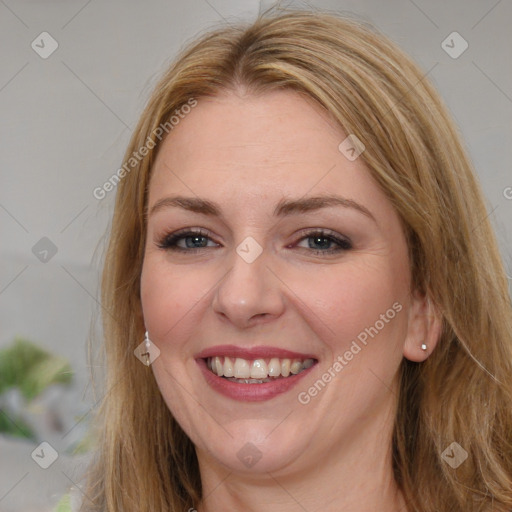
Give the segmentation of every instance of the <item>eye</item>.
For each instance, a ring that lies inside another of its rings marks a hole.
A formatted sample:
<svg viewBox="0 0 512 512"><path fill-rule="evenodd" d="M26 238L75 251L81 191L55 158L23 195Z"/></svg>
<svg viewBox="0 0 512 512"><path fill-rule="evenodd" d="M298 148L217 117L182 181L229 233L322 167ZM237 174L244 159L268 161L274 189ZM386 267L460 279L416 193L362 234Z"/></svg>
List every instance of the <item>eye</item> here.
<svg viewBox="0 0 512 512"><path fill-rule="evenodd" d="M323 255L337 253L343 251L347 251L353 248L351 241L347 238L337 234L328 230L321 229L305 233L299 242L306 241L307 243L307 248L312 250L316 254ZM300 248L300 243L296 245Z"/></svg>
<svg viewBox="0 0 512 512"><path fill-rule="evenodd" d="M156 245L163 250L168 250L185 253L194 253L204 249L209 249L220 245L212 240L207 232L200 229L188 229L164 235ZM307 232L303 232L303 236L295 246L305 249L308 249L315 254L322 255L327 255L349 250L353 248L351 241L346 237L337 234L328 230L321 229L318 229ZM299 245L307 241L307 247Z"/></svg>
<svg viewBox="0 0 512 512"><path fill-rule="evenodd" d="M187 252L194 252L201 249L211 247L207 245L209 241L213 242L209 237L207 232L200 230L187 230L185 231L180 231L164 235L157 245L160 249ZM214 246L219 245L214 242Z"/></svg>

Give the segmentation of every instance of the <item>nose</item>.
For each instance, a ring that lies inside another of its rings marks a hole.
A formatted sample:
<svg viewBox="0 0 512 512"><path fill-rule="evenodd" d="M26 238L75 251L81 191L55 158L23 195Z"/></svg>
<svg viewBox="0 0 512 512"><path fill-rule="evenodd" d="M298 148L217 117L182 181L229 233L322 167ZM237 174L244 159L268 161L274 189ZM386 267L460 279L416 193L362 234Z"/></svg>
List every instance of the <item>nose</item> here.
<svg viewBox="0 0 512 512"><path fill-rule="evenodd" d="M251 263L246 262L235 252L233 258L233 265L221 281L214 295L212 306L215 313L221 316L224 320L228 320L235 326L242 329L255 325L268 322L280 316L284 310L284 297L281 291L280 282L267 266L266 259L264 253Z"/></svg>

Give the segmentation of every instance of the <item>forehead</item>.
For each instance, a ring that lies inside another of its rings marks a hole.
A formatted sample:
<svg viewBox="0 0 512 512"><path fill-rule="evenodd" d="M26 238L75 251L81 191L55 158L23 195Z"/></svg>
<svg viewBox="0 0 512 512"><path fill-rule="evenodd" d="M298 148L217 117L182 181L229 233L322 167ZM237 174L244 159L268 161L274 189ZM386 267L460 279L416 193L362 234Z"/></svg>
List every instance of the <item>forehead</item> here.
<svg viewBox="0 0 512 512"><path fill-rule="evenodd" d="M377 201L380 192L361 158L351 162L339 151L339 145L347 136L322 108L311 99L292 90L279 90L256 96L230 92L211 98L199 98L197 106L179 122L163 142L153 167L150 188L150 204L166 193L208 196L221 201L236 200L244 201L272 195L300 197L312 192L321 193L337 192L360 198L365 196L372 202Z"/></svg>
<svg viewBox="0 0 512 512"><path fill-rule="evenodd" d="M179 156L199 162L208 163L211 168L215 167L215 162L219 162L219 166L239 157L254 157L254 163L263 163L275 157L285 160L293 160L295 156L312 156L316 153L316 157L329 146L337 147L337 142L343 133L333 123L328 121L328 114L312 101L293 91L275 91L259 95L242 95L232 92L227 92L212 98L200 98L196 107L184 117L164 141L161 153L165 153L169 146L180 147ZM212 154L218 157L213 163L208 157ZM328 133L329 140L324 139Z"/></svg>

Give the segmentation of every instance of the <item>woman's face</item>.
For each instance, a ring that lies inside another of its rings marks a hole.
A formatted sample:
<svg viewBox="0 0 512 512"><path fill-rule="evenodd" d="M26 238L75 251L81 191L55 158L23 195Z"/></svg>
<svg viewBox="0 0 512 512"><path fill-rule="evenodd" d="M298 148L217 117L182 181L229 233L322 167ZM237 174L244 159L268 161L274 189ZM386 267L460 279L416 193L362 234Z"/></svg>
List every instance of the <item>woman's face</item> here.
<svg viewBox="0 0 512 512"><path fill-rule="evenodd" d="M338 148L347 137L317 106L293 91L277 91L257 97L226 93L215 98L199 99L196 107L177 125L162 144L153 168L149 191L147 237L141 283L141 294L145 326L161 353L152 365L156 380L169 409L196 446L201 465L221 464L231 470L252 472L299 471L316 466L330 456L338 456L360 437L380 438L393 421L397 370L404 355L420 361L422 354L415 319L415 299L411 294L407 247L397 214L368 172L361 158L345 144Z"/></svg>

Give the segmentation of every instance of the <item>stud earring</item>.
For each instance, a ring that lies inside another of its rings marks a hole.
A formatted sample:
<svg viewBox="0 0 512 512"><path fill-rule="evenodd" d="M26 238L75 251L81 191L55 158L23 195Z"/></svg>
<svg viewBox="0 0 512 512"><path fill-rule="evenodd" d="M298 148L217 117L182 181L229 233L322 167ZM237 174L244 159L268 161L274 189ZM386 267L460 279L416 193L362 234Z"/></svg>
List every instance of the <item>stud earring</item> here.
<svg viewBox="0 0 512 512"><path fill-rule="evenodd" d="M424 342L421 346L421 349L425 351L427 350L427 346Z"/></svg>

